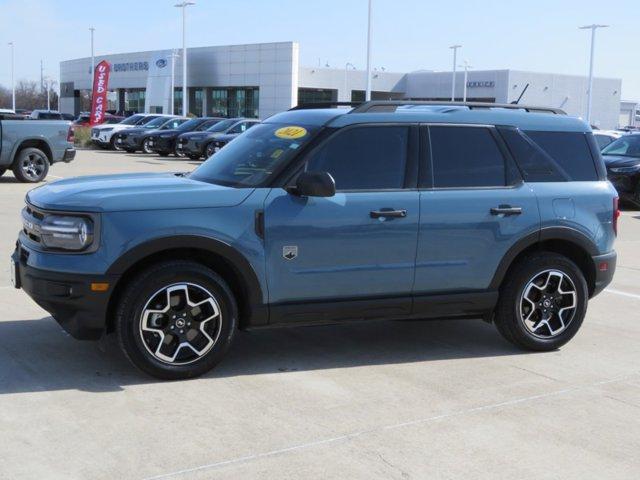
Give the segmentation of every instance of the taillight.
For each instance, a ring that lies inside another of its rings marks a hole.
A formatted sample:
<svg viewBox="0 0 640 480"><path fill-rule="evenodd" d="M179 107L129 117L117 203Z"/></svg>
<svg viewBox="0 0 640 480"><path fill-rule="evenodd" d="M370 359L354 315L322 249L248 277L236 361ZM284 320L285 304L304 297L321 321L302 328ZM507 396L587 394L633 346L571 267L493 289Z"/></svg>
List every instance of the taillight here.
<svg viewBox="0 0 640 480"><path fill-rule="evenodd" d="M619 199L620 198L616 197L613 200L613 214L612 223L614 232L617 237L618 231L618 220L621 214L619 207Z"/></svg>
<svg viewBox="0 0 640 480"><path fill-rule="evenodd" d="M73 126L69 127L67 138L67 142L74 143L75 138L75 134Z"/></svg>

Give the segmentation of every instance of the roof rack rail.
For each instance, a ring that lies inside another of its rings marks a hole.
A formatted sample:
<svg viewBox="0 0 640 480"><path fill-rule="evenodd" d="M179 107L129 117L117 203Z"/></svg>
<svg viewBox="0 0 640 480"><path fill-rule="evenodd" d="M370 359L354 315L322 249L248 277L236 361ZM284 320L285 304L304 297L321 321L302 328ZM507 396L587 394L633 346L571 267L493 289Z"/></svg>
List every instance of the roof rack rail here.
<svg viewBox="0 0 640 480"><path fill-rule="evenodd" d="M560 115L566 115L566 112L559 108L530 106L517 104L483 103L479 102L458 102L436 101L392 100L394 101L372 101L360 104L349 113L365 113L392 112L396 111L398 107L427 106L440 106L444 107L453 106L460 106L469 108L470 110L477 109L503 109L520 110L533 113L544 113Z"/></svg>
<svg viewBox="0 0 640 480"><path fill-rule="evenodd" d="M296 110L314 109L329 108L333 108L345 106L346 107L357 107L363 105L363 102L336 101L331 101L327 102L320 102L306 103L300 104L290 109L289 111Z"/></svg>

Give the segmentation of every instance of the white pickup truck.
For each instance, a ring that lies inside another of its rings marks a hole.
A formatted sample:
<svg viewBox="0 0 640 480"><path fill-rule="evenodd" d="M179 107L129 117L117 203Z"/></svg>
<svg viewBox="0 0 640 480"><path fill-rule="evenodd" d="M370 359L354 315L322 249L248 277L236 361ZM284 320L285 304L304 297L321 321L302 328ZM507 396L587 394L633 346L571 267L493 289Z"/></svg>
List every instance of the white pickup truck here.
<svg viewBox="0 0 640 480"><path fill-rule="evenodd" d="M10 114L0 114L0 175L11 169L18 181L28 183L36 183L45 179L47 175L51 164L59 162L71 162L75 157L76 151L74 147L74 133L70 122L62 120L26 120L22 116Z"/></svg>

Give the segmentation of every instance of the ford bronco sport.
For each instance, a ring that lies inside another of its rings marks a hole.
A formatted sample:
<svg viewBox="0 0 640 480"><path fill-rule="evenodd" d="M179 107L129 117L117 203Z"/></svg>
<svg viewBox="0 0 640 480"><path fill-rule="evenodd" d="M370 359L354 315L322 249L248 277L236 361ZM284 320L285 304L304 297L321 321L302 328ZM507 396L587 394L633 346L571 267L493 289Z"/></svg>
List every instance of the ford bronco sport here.
<svg viewBox="0 0 640 480"><path fill-rule="evenodd" d="M493 323L507 340L524 349L546 351L559 348L574 336L584 320L588 301L612 280L617 256L613 249L618 213L616 192L607 180L603 162L589 126L556 110L492 104L436 104L409 102L369 102L352 109L296 109L273 116L235 139L192 173L110 175L61 180L28 192L21 231L12 260L15 285L23 289L77 339L97 339L114 331L126 356L142 371L165 380L192 377L205 373L220 361L238 329L379 319L480 318Z"/></svg>

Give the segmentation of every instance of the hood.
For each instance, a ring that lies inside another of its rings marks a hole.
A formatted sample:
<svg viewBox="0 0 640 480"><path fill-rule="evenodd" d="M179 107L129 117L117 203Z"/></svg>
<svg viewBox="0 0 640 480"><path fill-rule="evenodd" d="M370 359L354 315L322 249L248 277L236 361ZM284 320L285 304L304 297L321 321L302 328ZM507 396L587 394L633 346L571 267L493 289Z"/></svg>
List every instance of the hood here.
<svg viewBox="0 0 640 480"><path fill-rule="evenodd" d="M640 163L640 157L633 157L614 155L602 155L604 161L607 168L617 168L622 167L633 166Z"/></svg>
<svg viewBox="0 0 640 480"><path fill-rule="evenodd" d="M201 139L206 138L213 135L211 132L201 131L197 131L199 132L190 132L182 133L179 137L187 140L194 139Z"/></svg>
<svg viewBox="0 0 640 480"><path fill-rule="evenodd" d="M252 189L238 189L196 181L172 173L150 174L136 174L108 175L81 177L57 181L37 188L28 193L27 200L35 206L47 210L103 212L116 211L165 210L196 208L229 207L240 204L251 194Z"/></svg>
<svg viewBox="0 0 640 480"><path fill-rule="evenodd" d="M133 127L135 128L130 128L126 129L126 134L130 136L145 133L149 131L149 128L141 127Z"/></svg>
<svg viewBox="0 0 640 480"><path fill-rule="evenodd" d="M126 129L131 129L135 127L138 128L134 125L130 125L112 124L108 124L104 125L101 125L93 128L100 130L108 129L109 130L118 131Z"/></svg>
<svg viewBox="0 0 640 480"><path fill-rule="evenodd" d="M149 132L150 134L155 136L172 137L178 136L181 132L180 130L174 129L167 129L165 130L155 130L151 132Z"/></svg>

